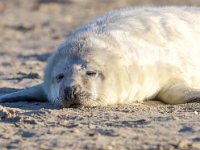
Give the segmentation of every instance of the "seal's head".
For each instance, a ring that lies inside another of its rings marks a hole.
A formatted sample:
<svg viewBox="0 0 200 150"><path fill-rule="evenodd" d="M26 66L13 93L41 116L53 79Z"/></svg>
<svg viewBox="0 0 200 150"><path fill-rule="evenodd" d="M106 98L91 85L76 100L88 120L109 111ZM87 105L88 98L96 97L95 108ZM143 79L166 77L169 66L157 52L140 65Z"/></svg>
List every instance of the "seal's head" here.
<svg viewBox="0 0 200 150"><path fill-rule="evenodd" d="M55 103L61 104L65 107L69 107L77 105L92 106L106 105L116 103L118 103L125 98L127 89L128 76L124 67L120 60L120 56L112 51L116 45L113 43L105 44L107 43L106 38L98 38L90 36L88 37L81 37L74 39L69 40L60 46L59 50L50 58L47 66L45 71L44 84L44 90L47 95L49 100Z"/></svg>

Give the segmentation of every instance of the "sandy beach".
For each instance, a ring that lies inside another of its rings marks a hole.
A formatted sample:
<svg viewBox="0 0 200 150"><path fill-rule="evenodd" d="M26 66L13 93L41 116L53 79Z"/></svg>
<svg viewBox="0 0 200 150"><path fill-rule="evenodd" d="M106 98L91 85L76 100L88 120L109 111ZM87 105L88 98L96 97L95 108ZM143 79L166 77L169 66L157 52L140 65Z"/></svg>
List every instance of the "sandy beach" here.
<svg viewBox="0 0 200 150"><path fill-rule="evenodd" d="M0 149L5 150L9 149L48 150L76 149L107 150L123 149L130 150L139 150L143 149L148 150L176 150L180 149L187 150L196 150L200 149L200 103L192 103L177 105L167 105L155 101L142 103L135 103L127 105L117 105L105 107L85 108L62 108L49 103L29 102L5 103L0 104ZM45 66L48 58L61 42L67 38L74 30L92 19L116 8L120 8L134 6L160 6L175 5L200 6L200 0L124 0L34 0L0 0L0 87L0 95L13 92L42 82L43 76L43 69Z"/></svg>

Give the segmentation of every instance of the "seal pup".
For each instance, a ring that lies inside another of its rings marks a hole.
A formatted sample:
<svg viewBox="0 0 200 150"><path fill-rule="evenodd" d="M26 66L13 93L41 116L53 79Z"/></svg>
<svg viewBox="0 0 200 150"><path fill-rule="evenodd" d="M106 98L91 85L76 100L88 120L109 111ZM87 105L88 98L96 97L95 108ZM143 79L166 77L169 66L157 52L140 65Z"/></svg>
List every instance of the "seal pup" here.
<svg viewBox="0 0 200 150"><path fill-rule="evenodd" d="M104 106L108 105L130 103L138 101L139 102L146 100L157 99L169 104L179 104L189 102L200 98L200 18L200 7L160 7L158 8L131 8L116 10L94 20L77 30L65 41L59 46L57 51L49 58L48 63L45 69L44 82L28 89L6 95L0 97L0 102L5 102L21 100L47 100L54 103L62 105L64 107L70 107L75 105L92 106Z"/></svg>

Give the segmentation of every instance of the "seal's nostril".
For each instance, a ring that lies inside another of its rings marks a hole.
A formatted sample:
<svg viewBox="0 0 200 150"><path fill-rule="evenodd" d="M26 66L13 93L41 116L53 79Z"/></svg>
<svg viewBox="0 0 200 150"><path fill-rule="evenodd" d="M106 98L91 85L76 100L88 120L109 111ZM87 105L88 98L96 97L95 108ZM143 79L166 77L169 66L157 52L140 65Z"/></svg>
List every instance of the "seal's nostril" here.
<svg viewBox="0 0 200 150"><path fill-rule="evenodd" d="M66 97L71 99L73 97L73 93L71 87L67 87L64 89L64 93Z"/></svg>
<svg viewBox="0 0 200 150"><path fill-rule="evenodd" d="M64 92L66 97L72 99L74 99L81 90L81 89L80 85L73 85L75 86L67 87L65 88Z"/></svg>
<svg viewBox="0 0 200 150"><path fill-rule="evenodd" d="M73 95L76 96L81 90L81 89L80 85L74 85L76 86L72 86Z"/></svg>

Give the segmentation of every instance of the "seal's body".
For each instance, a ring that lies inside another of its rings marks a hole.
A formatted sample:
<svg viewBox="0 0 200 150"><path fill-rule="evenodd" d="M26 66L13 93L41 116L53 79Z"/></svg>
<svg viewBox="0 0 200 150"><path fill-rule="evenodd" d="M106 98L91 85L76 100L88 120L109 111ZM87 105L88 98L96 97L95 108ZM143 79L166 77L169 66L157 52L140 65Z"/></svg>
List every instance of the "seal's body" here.
<svg viewBox="0 0 200 150"><path fill-rule="evenodd" d="M39 98L44 97L42 86L49 101L68 107L75 105L96 106L124 103L128 103L136 101L141 101L149 99L159 99L166 103L172 104L176 104L188 102L192 100L200 98L200 18L200 8L194 7L162 7L160 8L131 8L114 11L96 19L88 24L77 30L64 42L60 46L56 52L49 59L45 72L44 83L40 85L24 91L19 92L15 94L3 96L0 101L6 101L20 94L19 97L23 97L23 93L32 93L24 96ZM31 92L36 88L38 92Z"/></svg>

